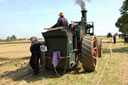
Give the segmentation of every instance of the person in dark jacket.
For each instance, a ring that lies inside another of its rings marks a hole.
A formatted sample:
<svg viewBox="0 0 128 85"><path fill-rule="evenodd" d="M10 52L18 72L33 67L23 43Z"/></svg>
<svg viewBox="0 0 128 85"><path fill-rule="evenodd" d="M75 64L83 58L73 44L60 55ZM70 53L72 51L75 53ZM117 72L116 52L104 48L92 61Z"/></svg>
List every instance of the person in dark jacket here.
<svg viewBox="0 0 128 85"><path fill-rule="evenodd" d="M116 44L116 35L118 34L114 34L113 37L113 43Z"/></svg>
<svg viewBox="0 0 128 85"><path fill-rule="evenodd" d="M39 72L39 59L41 54L40 51L40 42L36 40L38 39L34 38L36 37L32 37L30 38L31 42L30 50L31 52L31 57L29 63L32 68L34 72L34 74L38 74Z"/></svg>
<svg viewBox="0 0 128 85"><path fill-rule="evenodd" d="M50 27L53 28L63 26L65 28L63 29L67 29L68 25L68 21L67 20L64 16L64 13L62 12L61 11L59 15L61 17L59 17L57 22L54 26Z"/></svg>

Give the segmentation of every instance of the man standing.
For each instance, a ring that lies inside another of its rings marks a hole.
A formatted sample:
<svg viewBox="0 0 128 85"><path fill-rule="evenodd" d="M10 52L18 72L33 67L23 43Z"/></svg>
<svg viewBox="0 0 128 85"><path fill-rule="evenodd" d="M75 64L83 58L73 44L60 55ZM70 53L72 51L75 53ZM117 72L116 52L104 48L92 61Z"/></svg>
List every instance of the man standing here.
<svg viewBox="0 0 128 85"><path fill-rule="evenodd" d="M40 51L40 42L38 41L37 40L35 37L32 37L30 38L31 42L31 48L30 46L31 55L30 62L29 63L32 68L34 72L34 74L38 74L39 72L39 65Z"/></svg>
<svg viewBox="0 0 128 85"><path fill-rule="evenodd" d="M116 44L116 32L113 36L113 43Z"/></svg>
<svg viewBox="0 0 128 85"><path fill-rule="evenodd" d="M62 12L61 11L59 15L61 17L59 17L57 22L54 26L50 27L53 28L63 26L65 28L63 29L67 29L68 25L68 21L67 20L64 16L64 13Z"/></svg>

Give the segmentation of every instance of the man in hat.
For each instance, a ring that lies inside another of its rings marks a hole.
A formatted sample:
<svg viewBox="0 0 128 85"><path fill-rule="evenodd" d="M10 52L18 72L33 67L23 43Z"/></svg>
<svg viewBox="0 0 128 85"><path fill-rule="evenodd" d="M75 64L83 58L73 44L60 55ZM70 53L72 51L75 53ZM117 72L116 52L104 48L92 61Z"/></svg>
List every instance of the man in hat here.
<svg viewBox="0 0 128 85"><path fill-rule="evenodd" d="M67 20L64 16L64 13L62 12L61 11L59 15L61 17L59 17L57 22L54 26L50 27L53 28L63 26L65 28L63 29L67 29L68 25L68 21Z"/></svg>
<svg viewBox="0 0 128 85"><path fill-rule="evenodd" d="M37 40L35 37L31 37L30 39L31 41L31 45L30 49L31 53L31 57L29 63L32 68L34 72L34 74L38 74L39 72L39 59L41 55L40 48L40 42L38 41Z"/></svg>

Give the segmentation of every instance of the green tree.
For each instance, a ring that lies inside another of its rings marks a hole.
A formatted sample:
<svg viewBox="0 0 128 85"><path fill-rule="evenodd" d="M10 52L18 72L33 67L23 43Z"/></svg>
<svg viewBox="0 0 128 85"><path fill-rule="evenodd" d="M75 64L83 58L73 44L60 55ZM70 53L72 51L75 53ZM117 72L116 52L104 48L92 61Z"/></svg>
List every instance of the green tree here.
<svg viewBox="0 0 128 85"><path fill-rule="evenodd" d="M16 36L14 35L13 34L10 38L12 39L9 40L17 40Z"/></svg>
<svg viewBox="0 0 128 85"><path fill-rule="evenodd" d="M120 32L124 33L124 34L128 33L128 0L124 0L122 7L120 9L121 15L118 19L116 23L115 22L116 27L118 27Z"/></svg>
<svg viewBox="0 0 128 85"><path fill-rule="evenodd" d="M10 39L9 35L6 40L10 40Z"/></svg>
<svg viewBox="0 0 128 85"><path fill-rule="evenodd" d="M15 35L10 36L12 37L8 36L6 40L17 40L17 39Z"/></svg>

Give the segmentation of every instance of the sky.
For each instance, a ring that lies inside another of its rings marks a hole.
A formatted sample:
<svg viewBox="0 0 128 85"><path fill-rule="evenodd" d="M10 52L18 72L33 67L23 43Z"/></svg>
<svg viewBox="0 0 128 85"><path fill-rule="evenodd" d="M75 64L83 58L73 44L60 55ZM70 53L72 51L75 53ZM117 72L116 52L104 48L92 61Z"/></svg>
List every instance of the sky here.
<svg viewBox="0 0 128 85"><path fill-rule="evenodd" d="M75 3L75 0L0 0L0 39L5 39L8 37L6 36L16 35L17 38L30 38L31 36L35 36L39 38L42 38L42 34L41 33L47 31L43 29L46 28L48 28L52 26L56 23L59 16L57 15L61 12L64 12L65 18L69 21L67 22L71 23L71 21L80 21L81 19L81 9L79 5ZM115 23L120 16L120 12L119 10L122 5L124 0L84 0L86 4L86 7L84 7L88 10L87 15L87 21L90 22L94 21L95 35L105 35L109 32L111 32L113 34L117 32L118 34L118 28L115 27Z"/></svg>

